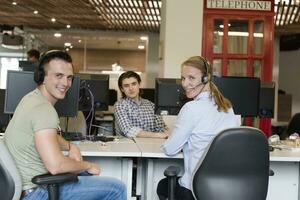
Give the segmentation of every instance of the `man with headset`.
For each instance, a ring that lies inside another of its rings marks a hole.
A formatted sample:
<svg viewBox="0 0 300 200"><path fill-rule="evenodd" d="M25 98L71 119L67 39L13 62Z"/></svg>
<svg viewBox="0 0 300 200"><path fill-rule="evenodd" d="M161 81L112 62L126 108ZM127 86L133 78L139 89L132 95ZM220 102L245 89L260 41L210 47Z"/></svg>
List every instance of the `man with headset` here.
<svg viewBox="0 0 300 200"><path fill-rule="evenodd" d="M18 105L5 133L5 142L15 161L21 175L23 187L22 199L26 200L28 199L43 200L48 198L46 188L42 187L38 187L31 182L31 178L37 175L49 172L53 174L68 172L78 173L86 171L92 175L97 175L101 172L97 165L82 160L80 151L75 145L71 144L58 135L59 119L56 111L54 105L57 101L64 98L72 83L73 75L72 60L69 54L62 51L54 50L46 53L41 59L38 68L35 72L34 76L34 80L37 84L37 88L23 97ZM126 189L123 183L115 179L91 176L79 176L79 182L75 183L67 183L60 186L59 195L64 199L79 199L101 199L122 200L126 199ZM69 150L69 156L64 156L61 150Z"/></svg>

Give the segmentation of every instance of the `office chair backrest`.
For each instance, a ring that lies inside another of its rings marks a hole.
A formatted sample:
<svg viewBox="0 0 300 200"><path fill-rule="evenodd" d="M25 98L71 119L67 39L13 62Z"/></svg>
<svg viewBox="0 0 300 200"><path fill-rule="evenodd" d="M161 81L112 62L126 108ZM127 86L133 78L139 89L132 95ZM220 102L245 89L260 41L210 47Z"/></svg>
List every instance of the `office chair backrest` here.
<svg viewBox="0 0 300 200"><path fill-rule="evenodd" d="M20 198L22 187L21 178L15 164L13 159L10 154L3 140L4 139L0 139L0 190L1 200L16 200Z"/></svg>
<svg viewBox="0 0 300 200"><path fill-rule="evenodd" d="M212 142L206 153L198 164L193 176L192 189L193 193L198 200L252 200L265 200L267 195L269 174L269 158L268 143L264 134L258 129L247 127L239 127L225 130L218 134Z"/></svg>
<svg viewBox="0 0 300 200"><path fill-rule="evenodd" d="M292 118L289 123L286 131L286 135L288 136L294 133L296 133L300 134L300 113L296 113Z"/></svg>

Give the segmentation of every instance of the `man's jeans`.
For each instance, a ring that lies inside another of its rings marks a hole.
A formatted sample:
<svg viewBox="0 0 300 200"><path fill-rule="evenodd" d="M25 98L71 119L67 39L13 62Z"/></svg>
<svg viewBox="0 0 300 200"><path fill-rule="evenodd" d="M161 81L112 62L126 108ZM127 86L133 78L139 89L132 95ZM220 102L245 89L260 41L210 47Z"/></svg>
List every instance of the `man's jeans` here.
<svg viewBox="0 0 300 200"><path fill-rule="evenodd" d="M60 185L59 190L59 199L62 200L121 200L126 200L127 198L126 192L127 190L125 185L120 181L116 179L107 177L91 176L78 176L79 181L74 183L68 183ZM22 200L48 200L48 193L46 187L40 187L23 197Z"/></svg>

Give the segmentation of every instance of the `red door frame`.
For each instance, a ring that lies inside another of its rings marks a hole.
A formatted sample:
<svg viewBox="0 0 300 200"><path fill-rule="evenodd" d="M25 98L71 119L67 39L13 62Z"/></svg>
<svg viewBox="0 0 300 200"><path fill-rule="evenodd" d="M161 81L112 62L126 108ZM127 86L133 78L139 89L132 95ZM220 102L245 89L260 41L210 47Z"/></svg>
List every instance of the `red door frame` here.
<svg viewBox="0 0 300 200"><path fill-rule="evenodd" d="M206 0L204 2L203 38L202 47L203 56L206 57L209 62L213 64L212 60L218 58L222 60L222 75L227 75L227 65L228 59L247 59L247 76L253 76L253 60L262 60L261 75L261 81L272 81L273 55L274 27L274 1L272 1L272 7L271 11L247 11L243 10L221 9L208 9L206 5ZM247 54L233 54L227 55L228 33L228 20L245 20L249 22L249 27L248 31L249 33ZM255 21L263 21L264 24L263 31L264 38L263 43L263 51L261 55L253 55L253 25ZM214 23L214 19L220 19L224 21L224 29L222 53L220 54L213 54L213 39ZM271 136L271 119L260 119L260 128L267 136Z"/></svg>

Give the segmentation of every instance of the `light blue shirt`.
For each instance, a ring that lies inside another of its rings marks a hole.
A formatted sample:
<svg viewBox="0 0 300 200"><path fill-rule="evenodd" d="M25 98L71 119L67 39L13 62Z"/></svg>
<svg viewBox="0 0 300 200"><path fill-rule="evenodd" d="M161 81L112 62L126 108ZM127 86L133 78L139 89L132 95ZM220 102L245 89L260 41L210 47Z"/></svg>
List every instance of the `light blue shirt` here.
<svg viewBox="0 0 300 200"><path fill-rule="evenodd" d="M180 185L191 190L191 178L196 166L203 154L206 148L216 135L223 130L232 127L240 126L240 121L237 116L235 116L232 109L229 109L227 113L218 111L214 99L210 97L210 92L201 92L194 100L187 103L181 109L171 135L169 139L161 146L161 150L167 155L171 156L177 154L183 149L184 161L184 174L179 180Z"/></svg>

